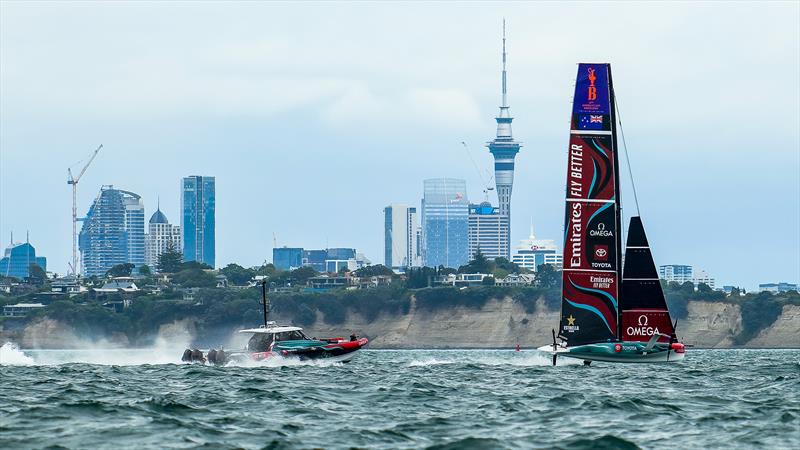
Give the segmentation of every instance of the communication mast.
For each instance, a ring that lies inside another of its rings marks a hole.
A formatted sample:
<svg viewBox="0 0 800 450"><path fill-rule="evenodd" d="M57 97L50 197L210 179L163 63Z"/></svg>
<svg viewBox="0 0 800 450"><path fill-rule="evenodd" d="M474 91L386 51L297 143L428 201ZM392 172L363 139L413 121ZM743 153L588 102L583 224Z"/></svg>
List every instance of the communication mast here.
<svg viewBox="0 0 800 450"><path fill-rule="evenodd" d="M101 143L93 153L88 161L81 170L77 177L73 177L71 170L71 168L68 168L68 178L67 183L72 186L72 261L70 265L71 274L77 277L78 273L77 238L77 184L99 152L103 146Z"/></svg>

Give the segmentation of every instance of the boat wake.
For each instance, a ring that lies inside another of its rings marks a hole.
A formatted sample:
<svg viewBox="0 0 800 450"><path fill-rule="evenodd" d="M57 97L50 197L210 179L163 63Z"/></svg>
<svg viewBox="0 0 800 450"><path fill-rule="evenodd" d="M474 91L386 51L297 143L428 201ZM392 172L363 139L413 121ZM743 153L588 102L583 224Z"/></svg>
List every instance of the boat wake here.
<svg viewBox="0 0 800 450"><path fill-rule="evenodd" d="M0 365L28 366L35 365L34 359L30 357L20 350L17 345L11 342L8 342L0 346Z"/></svg>
<svg viewBox="0 0 800 450"><path fill-rule="evenodd" d="M417 360L413 360L408 363L408 367L426 367L455 364L466 365L493 366L514 366L521 367L552 366L551 357L547 354L537 351L523 351L520 352L501 354L491 356L480 354L473 354L467 353L449 358L430 358ZM581 365L582 361L565 359L565 361L559 361L559 365Z"/></svg>
<svg viewBox="0 0 800 450"><path fill-rule="evenodd" d="M269 368L275 368L299 366L325 367L338 366L344 366L343 362L327 358L308 360L301 360L297 358L286 358L278 356L269 359L258 361L253 360L231 361L225 364L224 367L233 367L256 368L264 367Z"/></svg>

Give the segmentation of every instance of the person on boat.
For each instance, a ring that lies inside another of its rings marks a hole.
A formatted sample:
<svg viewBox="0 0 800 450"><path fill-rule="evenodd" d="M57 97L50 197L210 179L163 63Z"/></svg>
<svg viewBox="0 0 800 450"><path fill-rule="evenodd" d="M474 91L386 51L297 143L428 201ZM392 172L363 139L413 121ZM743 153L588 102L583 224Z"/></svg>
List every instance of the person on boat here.
<svg viewBox="0 0 800 450"><path fill-rule="evenodd" d="M354 332L350 335L350 342L357 341L358 337Z"/></svg>
<svg viewBox="0 0 800 450"><path fill-rule="evenodd" d="M247 349L251 352L258 353L267 351L270 346L271 342L271 335L263 333L255 333L248 342Z"/></svg>

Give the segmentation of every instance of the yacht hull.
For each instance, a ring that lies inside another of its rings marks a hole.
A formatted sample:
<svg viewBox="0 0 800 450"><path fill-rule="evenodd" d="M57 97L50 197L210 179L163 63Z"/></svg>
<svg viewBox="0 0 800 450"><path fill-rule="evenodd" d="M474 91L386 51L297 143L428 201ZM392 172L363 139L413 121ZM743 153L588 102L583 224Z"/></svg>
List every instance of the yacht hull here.
<svg viewBox="0 0 800 450"><path fill-rule="evenodd" d="M637 342L617 342L615 343L600 343L569 347L557 346L555 352L552 345L546 345L538 348L538 350L549 353L558 357L565 357L587 361L594 361L624 363L666 363L679 362L685 358L685 348L681 343L663 344L656 344L649 349L645 343Z"/></svg>

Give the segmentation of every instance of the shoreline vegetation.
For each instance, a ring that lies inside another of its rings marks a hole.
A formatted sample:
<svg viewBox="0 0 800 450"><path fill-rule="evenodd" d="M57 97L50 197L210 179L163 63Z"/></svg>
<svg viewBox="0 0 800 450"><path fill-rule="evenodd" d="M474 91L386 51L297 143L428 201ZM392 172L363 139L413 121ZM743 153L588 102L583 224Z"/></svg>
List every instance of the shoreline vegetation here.
<svg viewBox="0 0 800 450"><path fill-rule="evenodd" d="M56 322L78 338L89 340L114 340L132 347L150 345L162 329L170 324L188 321L196 342L218 341L238 328L262 324L261 287L252 281L263 279L271 286L270 298L272 315L278 320L307 328L345 326L353 316L358 316L360 325L406 316L412 311L432 315L454 311L479 312L491 301L510 300L524 311L520 324L526 325L537 316L558 314L560 307L560 272L544 266L536 274L536 284L531 286L497 286L489 283L468 287L437 286L427 287L435 276L458 271L450 269L419 268L401 276L382 266L369 266L352 273L361 277L385 277L389 283L369 288L314 291L304 288L309 279L320 274L306 267L289 272L276 270L271 264L249 270L234 264L215 272L197 263L171 262L173 271L168 275L155 275L146 270L136 282L151 289L142 289L131 292L97 292L104 280L87 279L88 291L68 296L60 296L44 307L18 318L0 318L0 342L23 335L27 329L45 321ZM668 283L661 281L673 319L678 320L678 331L689 315L689 302L721 303L738 307L741 314L741 325L731 337L730 347L742 347L777 321L786 305L800 306L800 294L794 291L777 294L733 292L730 296L703 285ZM487 263L485 259L460 268L460 273L489 273L498 279L519 268L505 261ZM14 296L0 293L0 306L34 302L38 295L49 290L48 281L39 280L38 289ZM116 268L109 275L130 276L132 267ZM226 287L215 287L220 273L226 277ZM465 347L476 344L468 341L460 343ZM557 323L547 324L547 333Z"/></svg>

